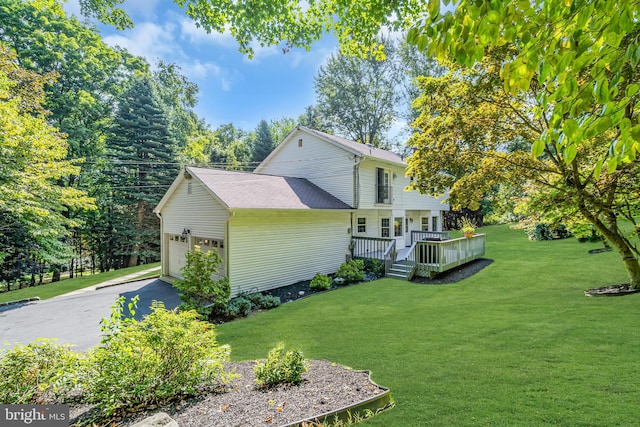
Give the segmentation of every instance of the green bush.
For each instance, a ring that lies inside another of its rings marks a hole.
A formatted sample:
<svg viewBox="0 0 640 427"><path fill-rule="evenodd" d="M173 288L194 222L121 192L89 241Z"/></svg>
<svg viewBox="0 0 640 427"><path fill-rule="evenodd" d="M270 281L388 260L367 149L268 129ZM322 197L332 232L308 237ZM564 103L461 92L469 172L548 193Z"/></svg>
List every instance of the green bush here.
<svg viewBox="0 0 640 427"><path fill-rule="evenodd" d="M266 360L258 360L254 366L255 380L259 388L266 388L275 386L279 384L299 384L302 380L302 375L309 370L309 362L305 360L301 351L296 349L285 351L285 345L280 343L268 352L268 356Z"/></svg>
<svg viewBox="0 0 640 427"><path fill-rule="evenodd" d="M252 302L255 307L261 309L271 309L277 307L282 304L280 298L272 295L264 294L260 293L246 294L242 293L239 295L245 295L245 298Z"/></svg>
<svg viewBox="0 0 640 427"><path fill-rule="evenodd" d="M225 313L225 316L230 319L241 317L246 317L251 313L254 308L253 304L250 300L240 294L239 296L231 300L227 306Z"/></svg>
<svg viewBox="0 0 640 427"><path fill-rule="evenodd" d="M103 338L100 345L90 352L85 385L85 398L88 403L95 403L97 409L103 417L108 417L120 410L151 404L159 404L219 387L233 377L224 371L223 363L228 360L230 351L229 346L219 346L216 340L216 330L212 324L198 320L198 314L194 311L167 311L161 303L154 302L151 308L152 312L141 321L130 318L123 318L124 297L120 297L112 309L111 318L102 321Z"/></svg>
<svg viewBox="0 0 640 427"><path fill-rule="evenodd" d="M385 277L385 265L383 261L378 259L372 258L368 258L364 260L364 271L374 273L378 277Z"/></svg>
<svg viewBox="0 0 640 427"><path fill-rule="evenodd" d="M230 295L230 284L226 277L220 280L213 280L212 275L218 273L221 259L217 252L213 250L205 253L200 250L199 246L195 246L194 251L188 251L186 257L186 264L182 271L183 279L176 281L173 286L179 291L180 298L183 302L180 307L181 310L195 310L203 316L208 318L213 314L221 314L226 310Z"/></svg>
<svg viewBox="0 0 640 427"><path fill-rule="evenodd" d="M310 283L310 289L321 291L330 289L332 284L332 279L328 276L320 273L316 273L316 274L313 278Z"/></svg>
<svg viewBox="0 0 640 427"><path fill-rule="evenodd" d="M39 339L27 345L17 346L10 350L4 351L0 360L0 403L7 404L38 404L56 400L71 391L77 380L76 374L83 355L70 350L69 346L56 345L52 340Z"/></svg>
<svg viewBox="0 0 640 427"><path fill-rule="evenodd" d="M361 281L365 278L364 267L364 260L360 259L351 259L351 260L340 265L339 269L336 273L336 277L340 277L344 279L348 282L356 282Z"/></svg>
<svg viewBox="0 0 640 427"><path fill-rule="evenodd" d="M571 235L567 229L563 224L559 224L556 228L543 223L539 223L534 226L530 226L525 229L525 231L530 239L540 241L549 240L564 239L570 237Z"/></svg>

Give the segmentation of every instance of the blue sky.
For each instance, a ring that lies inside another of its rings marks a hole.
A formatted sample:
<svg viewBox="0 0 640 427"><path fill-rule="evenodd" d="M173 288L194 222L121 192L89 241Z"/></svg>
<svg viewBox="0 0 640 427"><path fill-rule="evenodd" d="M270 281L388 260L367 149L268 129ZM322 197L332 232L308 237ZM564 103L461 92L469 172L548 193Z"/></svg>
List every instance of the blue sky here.
<svg viewBox="0 0 640 427"><path fill-rule="evenodd" d="M145 57L153 66L159 59L179 65L189 80L197 84L200 90L196 113L207 121L214 130L220 124L232 122L236 126L248 131L254 130L261 119L271 120L289 117L296 119L308 105L315 104L314 78L319 68L337 47L336 39L328 35L309 51L295 49L285 54L277 47L266 47L254 46L255 54L252 60L241 54L235 41L229 34L207 33L196 26L172 0L126 0L123 7L133 19L136 28L120 31L108 26L98 25L99 30L105 42L112 46L119 45L133 54ZM67 13L80 15L77 0L70 0L65 6Z"/></svg>

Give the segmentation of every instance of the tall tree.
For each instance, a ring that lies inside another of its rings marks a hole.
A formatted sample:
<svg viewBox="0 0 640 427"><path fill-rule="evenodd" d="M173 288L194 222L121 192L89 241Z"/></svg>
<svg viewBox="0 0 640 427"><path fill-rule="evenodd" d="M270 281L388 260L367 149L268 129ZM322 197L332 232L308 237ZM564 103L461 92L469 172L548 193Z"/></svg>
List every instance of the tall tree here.
<svg viewBox="0 0 640 427"><path fill-rule="evenodd" d="M254 140L252 146L252 162L258 163L265 159L275 147L273 138L268 123L263 118L256 127Z"/></svg>
<svg viewBox="0 0 640 427"><path fill-rule="evenodd" d="M331 133L332 129L330 123L328 123L326 119L319 110L319 108L315 105L311 105L306 107L305 108L305 112L298 117L298 124L306 127L327 133Z"/></svg>
<svg viewBox="0 0 640 427"><path fill-rule="evenodd" d="M293 131L297 124L296 119L284 117L277 120L271 120L269 124L269 129L275 146L282 142L286 136L287 136Z"/></svg>
<svg viewBox="0 0 640 427"><path fill-rule="evenodd" d="M193 109L197 103L198 86L194 83L189 81L181 72L180 67L176 64L159 61L156 68L152 73L159 100L165 110L171 134L180 153L186 150L192 138L197 138L206 132L207 126L196 114Z"/></svg>
<svg viewBox="0 0 640 427"><path fill-rule="evenodd" d="M417 149L409 161L409 173L414 176L414 186L424 191L444 192L449 189L452 206L477 208L479 200L500 185L509 192L517 210L541 221L571 225L588 220L619 250L629 274L631 284L640 283L640 269L635 258L639 254L637 240L624 231L619 219L624 219L639 227L635 220L640 213L640 179L640 162L633 162L612 171L603 170L596 177L592 165L609 152L612 133L594 137L580 145L568 166L563 151L550 146L541 156L531 157L531 150L544 133L549 131L549 114L537 115L541 108L539 92L543 89L534 81L525 94L514 96L505 90L500 75L503 63L516 54L516 50L502 47L489 50L482 62L470 69L450 64L451 71L442 77L419 79L423 92L415 104L422 112L415 123L417 130L409 142ZM630 80L637 81L640 72L636 72Z"/></svg>
<svg viewBox="0 0 640 427"><path fill-rule="evenodd" d="M0 229L5 236L0 243L0 264L3 260L12 263L12 267L2 265L0 271L15 271L11 278L20 277L25 272L17 263L32 260L50 265L63 262L70 253L63 239L68 236L67 228L77 225L68 215L69 209L90 209L94 207L93 202L85 192L59 185L60 180L66 176L79 173L79 167L66 159L67 153L67 142L64 135L49 124L42 105L44 98L43 85L54 81L55 75L41 76L17 66L17 56L0 42L0 216L3 220ZM16 253L15 248L24 248L26 253ZM10 279L3 274L1 280Z"/></svg>
<svg viewBox="0 0 640 427"><path fill-rule="evenodd" d="M315 87L319 111L329 121L336 131L353 140L379 147L388 145L385 141L385 132L390 128L394 118L398 95L395 89L399 78L397 63L393 60L395 52L391 44L387 43L387 58L382 60L349 56L336 53L329 58L326 65L321 67L315 79Z"/></svg>
<svg viewBox="0 0 640 427"><path fill-rule="evenodd" d="M112 49L104 43L96 30L83 25L75 17L67 18L59 0L6 0L0 10L0 38L17 53L17 60L22 67L40 74L55 72L58 76L57 80L45 86L46 94L43 106L52 113L49 118L60 130L68 135L68 159L83 158L90 161L102 155L105 134L111 123L114 101L132 69L145 69L147 65L124 51Z"/></svg>
<svg viewBox="0 0 640 427"><path fill-rule="evenodd" d="M169 123L160 104L152 79L146 75L138 75L133 77L128 88L119 99L118 108L113 128L107 142L110 159L107 173L111 180L112 188L113 205L118 211L113 213L119 217L115 226L119 226L114 237L118 239L119 253L123 258L123 264L131 266L137 265L141 258L158 259L159 249L158 221L152 211L174 178L178 168L175 162L173 141L169 131Z"/></svg>

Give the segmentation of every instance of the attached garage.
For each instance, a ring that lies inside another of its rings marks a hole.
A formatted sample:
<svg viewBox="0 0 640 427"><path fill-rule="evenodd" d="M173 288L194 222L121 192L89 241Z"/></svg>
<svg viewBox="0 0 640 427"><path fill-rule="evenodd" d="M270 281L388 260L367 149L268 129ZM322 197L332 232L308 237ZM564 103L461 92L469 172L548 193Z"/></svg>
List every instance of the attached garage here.
<svg viewBox="0 0 640 427"><path fill-rule="evenodd" d="M181 277L181 270L186 263L186 252L197 245L203 250L217 250L223 261L222 274L229 277L233 295L243 291L262 291L312 278L316 272L333 273L345 259L345 255L349 253L352 208L305 179L273 176L222 170L187 167L184 172L176 179L155 210L161 221L162 245L162 276L168 281Z"/></svg>

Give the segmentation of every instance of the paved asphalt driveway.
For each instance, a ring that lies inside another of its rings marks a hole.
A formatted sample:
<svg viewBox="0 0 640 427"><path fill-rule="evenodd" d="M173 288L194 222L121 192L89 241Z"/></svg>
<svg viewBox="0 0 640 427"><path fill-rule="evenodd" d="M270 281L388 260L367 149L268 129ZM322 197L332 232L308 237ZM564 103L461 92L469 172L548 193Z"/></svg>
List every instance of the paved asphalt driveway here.
<svg viewBox="0 0 640 427"><path fill-rule="evenodd" d="M149 308L153 300L162 301L167 308L171 309L179 305L180 301L176 291L168 284L156 279L150 279L94 290L78 291L47 300L3 307L0 307L0 349L13 347L17 343L26 344L38 338L57 338L57 344L73 344L75 352L85 350L98 344L100 340L100 319L110 316L110 308L119 296L124 296L128 301L136 295L140 296L136 317L137 319L150 312Z"/></svg>

